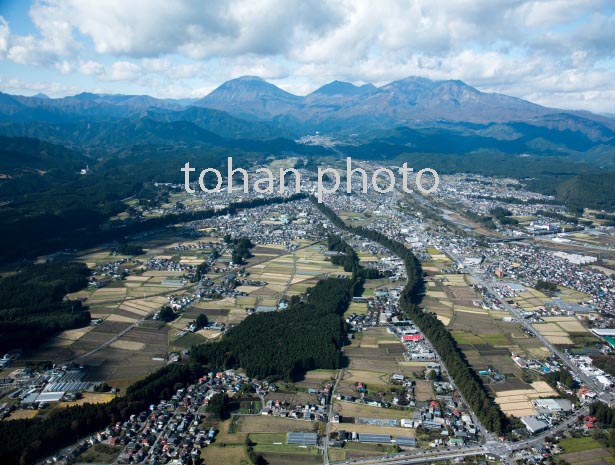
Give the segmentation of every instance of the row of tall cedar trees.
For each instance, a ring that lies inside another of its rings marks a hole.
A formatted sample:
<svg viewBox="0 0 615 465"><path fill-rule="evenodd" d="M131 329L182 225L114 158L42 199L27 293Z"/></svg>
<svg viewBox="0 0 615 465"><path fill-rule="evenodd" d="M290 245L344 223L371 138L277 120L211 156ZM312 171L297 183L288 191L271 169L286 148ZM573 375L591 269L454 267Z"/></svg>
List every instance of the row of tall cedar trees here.
<svg viewBox="0 0 615 465"><path fill-rule="evenodd" d="M193 382L207 371L224 368L242 366L250 376L274 379L299 379L307 370L319 368L334 369L341 367L340 349L344 339L345 327L342 317L359 285L357 279L326 279L308 290L304 299L293 297L287 310L275 313L251 315L239 325L231 329L220 342L194 347L189 361L164 367L130 386L124 395L106 404L87 404L54 410L41 419L29 419L0 422L0 465L25 465L34 463L48 455L114 423L125 419L131 414L146 411L149 405L171 397L178 387ZM248 208L303 199L305 195L296 195L292 197L259 199L233 206L222 212L202 212L160 221L155 226L210 217L219 214L233 213L240 208ZM24 293L14 294L10 287L6 287L7 296L14 298L27 298ZM57 290L57 295L64 295L65 291ZM74 290L69 285L68 292Z"/></svg>
<svg viewBox="0 0 615 465"><path fill-rule="evenodd" d="M400 298L400 307L406 316L414 322L431 342L438 353L460 392L486 428L499 435L509 432L511 428L511 421L504 414L488 393L484 385L476 373L469 364L463 353L458 347L456 342L444 325L438 320L435 314L423 310L418 306L424 293L424 283L420 263L412 253L401 243L391 239L379 232L371 229L346 225L329 207L312 199L315 206L336 226L341 229L381 244L403 260L408 276L407 285L403 288Z"/></svg>
<svg viewBox="0 0 615 465"><path fill-rule="evenodd" d="M352 272L354 276L362 280L369 279L377 279L383 277L381 273L375 269L365 268L360 265L360 258L352 247L341 238L339 236L330 234L328 237L328 250L339 252L339 254L331 257L331 262L336 265L343 267L344 271L348 272Z"/></svg>
<svg viewBox="0 0 615 465"><path fill-rule="evenodd" d="M8 465L33 463L51 453L111 424L124 419L131 414L146 410L149 405L170 397L177 388L193 381L209 370L241 366L249 376L267 379L299 380L306 371L319 368L334 369L341 367L340 348L344 342L345 326L342 316L354 295L359 295L362 284L359 270L353 267L352 279L331 278L321 281L306 292L305 298L293 297L286 311L250 315L239 325L229 330L221 341L194 347L189 362L169 365L130 386L124 396L118 397L106 404L89 404L54 410L43 419L19 420L0 423L0 463ZM481 381L472 369L450 334L434 314L421 310L418 306L424 292L421 266L412 253L402 244L370 229L347 226L331 209L314 201L315 206L338 227L381 244L403 260L407 271L408 281L401 294L400 305L406 316L414 321L434 346L462 394L485 426L498 434L507 432L510 428L509 421L489 396ZM332 238L331 248L346 247L343 242ZM294 200L271 198L268 203ZM258 201L253 206L262 205Z"/></svg>

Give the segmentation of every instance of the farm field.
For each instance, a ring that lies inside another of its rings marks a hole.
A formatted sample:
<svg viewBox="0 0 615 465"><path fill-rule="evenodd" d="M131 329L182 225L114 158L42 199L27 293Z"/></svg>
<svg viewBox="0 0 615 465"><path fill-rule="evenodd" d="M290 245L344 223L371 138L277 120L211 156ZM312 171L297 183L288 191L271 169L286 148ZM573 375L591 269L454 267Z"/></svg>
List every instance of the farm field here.
<svg viewBox="0 0 615 465"><path fill-rule="evenodd" d="M552 396L557 394L546 382L538 381L527 385L521 388L495 392L495 400L500 406L504 413L517 417L536 414L537 412L530 400Z"/></svg>
<svg viewBox="0 0 615 465"><path fill-rule="evenodd" d="M467 314L472 314L481 315L488 314L488 311L476 305L480 301L480 297L476 292L466 281L466 275L460 274L437 274L438 267L433 267L429 271L426 283L427 292L422 304L426 308L437 315L438 319L446 326L451 325L457 318L464 319ZM440 263L440 267L446 265Z"/></svg>
<svg viewBox="0 0 615 465"><path fill-rule="evenodd" d="M484 376L482 380L494 390L498 391L527 386L521 380L523 370L515 364L511 357L512 351L526 358L541 359L550 355L536 338L531 338L523 332L519 323L504 321L505 317L510 316L507 312L485 309L478 305L481 300L480 296L466 281L467 275L443 275L431 272L427 279L427 292L423 304L428 310L434 312L438 318L449 330L475 371L491 370L504 378L504 382ZM542 305L537 296L527 291L526 306ZM531 405L526 403L519 407L519 411L530 411ZM569 335L558 325L562 338ZM565 323L572 329L573 322L569 321Z"/></svg>
<svg viewBox="0 0 615 465"><path fill-rule="evenodd" d="M354 313L358 315L362 314L366 314L368 310L368 304L365 302L351 302L348 308L344 314L344 317L348 317L350 315Z"/></svg>
<svg viewBox="0 0 615 465"><path fill-rule="evenodd" d="M347 224L354 226L364 226L372 222L372 214L368 212L358 213L360 212L353 212L342 211L338 212L339 217Z"/></svg>
<svg viewBox="0 0 615 465"><path fill-rule="evenodd" d="M245 445L231 445L225 444L223 448L219 443L215 443L207 447L201 449L201 456L206 464L233 465L240 465L243 463L249 463L249 459L246 453Z"/></svg>
<svg viewBox="0 0 615 465"><path fill-rule="evenodd" d="M503 322L493 319L489 314L483 315L466 315L462 320L457 318L451 326L451 333L457 342L460 348L465 354L473 368L477 371L492 369L511 376L521 376L522 370L514 362L511 357L511 352L524 353L522 343L529 339L521 330L519 324Z"/></svg>
<svg viewBox="0 0 615 465"><path fill-rule="evenodd" d="M15 410L6 418L1 421L23 420L32 419L38 415L39 411L37 410L27 410L21 409L19 410Z"/></svg>
<svg viewBox="0 0 615 465"><path fill-rule="evenodd" d="M443 253L439 250L433 247L428 247L427 252L430 258L429 260L434 262L440 266L444 266L449 263L451 263L451 261L447 255Z"/></svg>
<svg viewBox="0 0 615 465"><path fill-rule="evenodd" d="M307 372L303 380L295 383L296 387L308 389L312 388L316 389L328 384L332 383L338 373L334 370L326 370L314 370Z"/></svg>
<svg viewBox="0 0 615 465"><path fill-rule="evenodd" d="M254 448L256 452L283 454L290 455L318 455L318 449L313 446L300 446L291 444L287 444L287 434L283 432L281 433L252 433L248 435L250 440L255 443Z"/></svg>
<svg viewBox="0 0 615 465"><path fill-rule="evenodd" d="M434 397L433 387L431 381L426 380L416 379L415 382L415 395L417 401L427 401L433 399Z"/></svg>
<svg viewBox="0 0 615 465"><path fill-rule="evenodd" d="M185 317L194 319L200 313L205 313L212 322L237 324L247 317L246 308L260 306L277 306L280 299L304 293L307 289L315 284L320 277L328 274L347 275L341 267L331 264L330 260L324 255L325 248L324 244L312 244L307 241L298 241L300 247L292 252L286 251L283 246L270 244L262 245L256 245L252 250L253 257L247 260L246 271L250 273L249 278L254 281L262 281L267 284L263 286L241 286L237 288L249 295L197 303L186 312ZM216 282L222 279L223 273L209 273L208 277ZM224 261L230 260L230 256L222 256L218 262L218 266L224 267ZM178 327L184 327L187 320L176 323Z"/></svg>
<svg viewBox="0 0 615 465"><path fill-rule="evenodd" d="M362 424L345 424L341 423L332 425L332 431L337 431L342 430L351 431L359 433L388 434L394 436L400 435L415 437L415 429L398 427L381 426L377 426Z"/></svg>
<svg viewBox="0 0 615 465"><path fill-rule="evenodd" d="M318 430L318 423L314 422L287 418L264 416L258 414L253 416L241 416L237 423L237 431L240 433L285 433L290 431L295 432L312 432Z"/></svg>
<svg viewBox="0 0 615 465"><path fill-rule="evenodd" d="M615 460L609 451L603 448L598 449L584 450L578 452L565 454L558 456L572 465L615 465Z"/></svg>
<svg viewBox="0 0 615 465"><path fill-rule="evenodd" d="M322 463L322 457L318 448L314 446L303 446L287 444L287 437L286 433L255 433L247 435L250 441L254 443L254 452L263 454L269 463Z"/></svg>
<svg viewBox="0 0 615 465"><path fill-rule="evenodd" d="M94 404L103 403L107 403L111 401L115 396L114 394L104 393L99 393L85 392L82 394L82 398L72 402L60 402L58 407L68 407L78 405L82 405L87 403Z"/></svg>
<svg viewBox="0 0 615 465"><path fill-rule="evenodd" d="M292 386L289 388L281 388L275 392L269 392L265 397L265 402L270 400L274 401L287 402L291 404L299 404L314 403L318 402L316 394L311 394L307 392L302 390L298 390Z"/></svg>
<svg viewBox="0 0 615 465"><path fill-rule="evenodd" d="M199 264L209 255L206 249L175 250L179 245L188 247L196 241L188 241L168 230L151 236L139 242L145 251L142 255L135 257L112 255L110 247L98 247L79 252L70 258L86 263L91 268L125 260L119 267L115 277L99 275L97 279L102 287L91 286L69 297L82 299L88 307L93 319L98 319L101 323L60 333L35 352L24 356L22 361L51 359L59 362L76 359L87 367L89 380L104 381L124 387L127 382L147 375L161 366L159 359L165 360L169 347L169 326L146 319L167 303L169 295L180 296L191 289L191 285L165 285L164 280L181 279L181 272L144 270L141 264L151 258L171 259L187 264ZM119 279L119 270L130 270L132 274L123 279Z"/></svg>
<svg viewBox="0 0 615 465"><path fill-rule="evenodd" d="M348 364L338 385L336 392L345 395L357 395L356 384L363 383L367 388L368 392L388 392L394 386L391 382L391 375L395 373L401 373L406 376L413 377L424 369L426 362L408 362L403 358L404 347L397 337L390 333L383 326L374 328L367 328L356 334L350 345L344 348L344 353L348 360ZM420 395L432 397L431 388Z"/></svg>
<svg viewBox="0 0 615 465"><path fill-rule="evenodd" d="M601 448L600 443L594 439L590 437L581 437L579 438L565 438L561 440L558 444L563 449L565 453L569 453L592 450L593 449Z"/></svg>
<svg viewBox="0 0 615 465"><path fill-rule="evenodd" d="M564 453L558 456L560 458L573 465L611 465L615 464L615 460L610 451L602 447L599 442L590 437L583 437L579 438L567 438L560 441L559 445L564 449Z"/></svg>
<svg viewBox="0 0 615 465"><path fill-rule="evenodd" d="M579 320L572 316L567 317L557 316L544 318L545 323L535 324L534 328L542 334L550 342L554 344L565 345L572 345L579 344L584 345L584 343L594 341L598 342L598 339L588 330L583 326Z"/></svg>
<svg viewBox="0 0 615 465"><path fill-rule="evenodd" d="M70 297L84 299L93 317L101 320L101 324L63 332L51 340L42 349L23 360L70 360L81 357L80 361L87 366L90 379L125 385L127 379L137 379L161 367L169 350L180 350L219 336L218 331L185 332L185 327L201 313L206 314L211 322L238 324L247 316L246 308L260 305L276 306L282 297L302 293L322 276L328 274L347 274L339 267L332 265L324 253L324 245L299 240L299 249L289 253L280 245L256 245L246 268L251 274L250 279L267 281L266 287L251 286L241 289L249 295L213 301L198 302L170 324L160 324L148 321L138 323L166 304L168 295L180 296L191 289L193 285L173 286L163 284L165 280L174 281L181 279L181 272L149 270L132 274L123 280L107 279L104 287L87 289ZM166 231L149 237L138 244L144 248L144 254L135 258L142 262L150 258L171 259L184 264L197 265L207 258L212 247L200 245ZM110 254L109 248L94 248L82 252L74 257L93 267L114 262L125 257ZM138 263L130 258L120 267L137 271ZM224 273L212 273L211 277L215 282L223 279ZM222 240L211 231L214 236L203 240L209 242ZM130 328L128 332L116 340L117 335ZM222 269L227 266L219 260Z"/></svg>

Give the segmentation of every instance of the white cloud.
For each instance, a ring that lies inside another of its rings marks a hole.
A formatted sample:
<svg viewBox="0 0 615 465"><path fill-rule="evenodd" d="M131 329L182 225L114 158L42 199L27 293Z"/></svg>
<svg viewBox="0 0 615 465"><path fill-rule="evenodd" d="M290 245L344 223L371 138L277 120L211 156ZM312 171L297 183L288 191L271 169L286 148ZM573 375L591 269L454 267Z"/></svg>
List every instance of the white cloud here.
<svg viewBox="0 0 615 465"><path fill-rule="evenodd" d="M117 61L110 66L102 76L102 79L107 80L133 80L139 77L141 72L141 68L137 65L133 63L126 61Z"/></svg>
<svg viewBox="0 0 615 465"><path fill-rule="evenodd" d="M42 92L52 97L61 97L70 94L74 94L81 91L78 88L58 82L40 81L31 82L0 75L0 85L3 91L18 94L30 95Z"/></svg>
<svg viewBox="0 0 615 465"><path fill-rule="evenodd" d="M0 58L4 57L8 49L8 42L10 31L8 24L4 18L4 17L0 16Z"/></svg>
<svg viewBox="0 0 615 465"><path fill-rule="evenodd" d="M96 61L92 60L88 60L79 64L79 72L85 75L90 76L99 76L103 74L105 70L104 65Z"/></svg>
<svg viewBox="0 0 615 465"><path fill-rule="evenodd" d="M613 106L612 93L615 88L612 78L615 54L615 20L611 0L382 0L367 1L345 0L212 0L205 2L194 0L35 0L29 13L37 32L27 35L10 35L9 26L0 16L0 56L24 65L44 66L70 76L77 72L105 86L111 81L139 86L149 93L161 96L163 90L174 96L200 96L230 78L247 74L258 75L297 93L305 93L333 79L382 84L413 74L437 79L461 79L482 89L499 91L545 103L562 97L561 107L571 102L593 108Z"/></svg>
<svg viewBox="0 0 615 465"><path fill-rule="evenodd" d="M61 70L66 68L66 64L60 63L80 47L78 42L74 39L69 19L56 14L55 9L46 3L34 3L30 10L30 16L39 33L38 37L31 34L23 36L9 36L7 26L4 39L8 58L17 63L22 64L49 66L56 66Z"/></svg>
<svg viewBox="0 0 615 465"><path fill-rule="evenodd" d="M214 56L231 56L244 53L267 54L283 53L298 38L315 37L342 17L336 7L318 0L303 1L297 0L282 2L271 0L236 0L229 2L221 0L211 0L207 2L184 0L135 0L128 2L121 0L109 0L102 2L95 0L46 0L36 4L32 14L36 24L42 33L50 27L58 30L57 41L68 40L73 29L90 38L96 51L101 54L126 55L134 58L153 57L166 53L180 53L186 56L199 59Z"/></svg>

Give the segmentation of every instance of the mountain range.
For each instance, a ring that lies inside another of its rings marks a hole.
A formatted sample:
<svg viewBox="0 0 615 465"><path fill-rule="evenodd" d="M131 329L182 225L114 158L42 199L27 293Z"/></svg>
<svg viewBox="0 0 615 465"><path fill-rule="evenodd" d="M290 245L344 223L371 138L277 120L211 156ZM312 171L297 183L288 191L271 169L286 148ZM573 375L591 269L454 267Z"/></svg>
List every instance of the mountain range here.
<svg viewBox="0 0 615 465"><path fill-rule="evenodd" d="M435 81L419 77L410 77L378 87L371 84L357 86L347 82L333 81L304 96L293 95L258 77L244 76L224 83L202 99L159 99L145 95L117 95L85 93L56 99L40 94L28 97L0 93L0 135L33 137L74 147L111 146L151 143L204 143L224 146L227 140L246 139L293 139L318 131L352 145L370 143L396 147L393 152L408 151L464 153L481 149L497 150L506 153L569 154L588 152L602 161L614 162L615 118L583 111L570 111L545 107L507 95L483 92L458 80Z"/></svg>

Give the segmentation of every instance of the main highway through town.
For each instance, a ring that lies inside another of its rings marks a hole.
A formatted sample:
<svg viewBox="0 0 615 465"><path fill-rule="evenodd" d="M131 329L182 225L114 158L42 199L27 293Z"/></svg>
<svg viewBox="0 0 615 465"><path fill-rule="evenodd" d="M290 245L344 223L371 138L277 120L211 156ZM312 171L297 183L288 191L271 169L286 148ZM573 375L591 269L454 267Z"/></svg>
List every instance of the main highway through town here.
<svg viewBox="0 0 615 465"><path fill-rule="evenodd" d="M487 276L484 272L463 266L463 259L456 254L450 247L443 247L443 252L445 253L459 265L465 269L475 280L479 284L489 291L494 297L499 298L503 307L527 330L534 334L540 342L564 363L581 381L598 394L604 401L610 401L614 399L612 393L605 393L602 387L596 381L585 374L575 365L570 360L567 356L549 342L544 336L534 329L531 323L523 318L520 311L506 302L495 288L495 282L493 278ZM436 209L427 198L416 193L411 194L416 202Z"/></svg>
<svg viewBox="0 0 615 465"><path fill-rule="evenodd" d="M464 268L475 281L489 291L492 295L500 300L502 306L528 331L535 335L538 340L556 356L585 384L597 393L602 394L603 388L593 379L588 376L572 363L569 358L552 344L539 332L535 329L531 323L524 318L519 310L508 303L505 299L501 297L494 284L494 280L490 278L483 272L477 271L471 268L466 267ZM463 261L449 248L444 248L444 252L457 263L463 267Z"/></svg>

